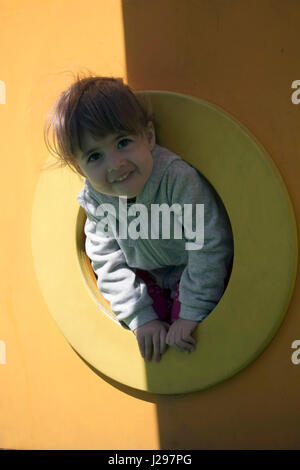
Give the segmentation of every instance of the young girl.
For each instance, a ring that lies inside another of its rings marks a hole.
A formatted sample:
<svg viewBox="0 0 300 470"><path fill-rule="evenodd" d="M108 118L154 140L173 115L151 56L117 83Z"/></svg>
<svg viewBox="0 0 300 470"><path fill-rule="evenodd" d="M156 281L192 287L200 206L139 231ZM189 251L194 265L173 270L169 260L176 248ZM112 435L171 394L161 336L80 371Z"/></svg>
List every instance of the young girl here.
<svg viewBox="0 0 300 470"><path fill-rule="evenodd" d="M84 187L77 197L87 216L85 225L86 251L97 278L98 289L111 304L112 309L121 324L135 333L142 357L148 362L153 357L158 362L168 345L189 353L194 350L196 342L192 334L199 322L203 321L218 303L224 291L226 278L233 254L233 244L231 228L224 207L215 192L202 175L170 150L157 144L150 103L142 100L120 79L91 76L84 78L78 78L57 100L45 126L45 141L49 151L60 157L63 164L68 166L84 177ZM204 227L199 227L199 210L204 204ZM183 219L183 212L189 206L189 219ZM204 240L199 242L199 234L204 228ZM160 221L165 222L169 216L168 224L161 228ZM52 128L52 146L49 140Z"/></svg>

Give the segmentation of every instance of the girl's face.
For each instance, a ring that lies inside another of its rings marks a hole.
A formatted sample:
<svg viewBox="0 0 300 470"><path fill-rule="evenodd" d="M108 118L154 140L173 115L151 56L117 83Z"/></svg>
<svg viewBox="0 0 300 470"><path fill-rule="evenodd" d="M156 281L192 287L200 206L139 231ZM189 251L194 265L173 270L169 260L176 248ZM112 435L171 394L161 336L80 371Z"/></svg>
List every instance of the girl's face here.
<svg viewBox="0 0 300 470"><path fill-rule="evenodd" d="M103 194L115 196L126 196L131 199L141 192L152 171L153 165L153 160L151 152L155 144L155 133L152 122L149 122L145 132L142 136L130 135L123 132L116 134L110 134L103 138L95 138L86 132L83 136L82 143L83 152L79 150L75 153L77 158L76 165L78 170L81 175L87 178L95 190Z"/></svg>

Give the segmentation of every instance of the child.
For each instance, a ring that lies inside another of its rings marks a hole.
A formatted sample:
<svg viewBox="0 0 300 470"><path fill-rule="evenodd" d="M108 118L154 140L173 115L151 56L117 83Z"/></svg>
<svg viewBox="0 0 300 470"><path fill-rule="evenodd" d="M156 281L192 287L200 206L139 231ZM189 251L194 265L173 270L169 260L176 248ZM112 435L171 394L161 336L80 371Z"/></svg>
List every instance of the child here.
<svg viewBox="0 0 300 470"><path fill-rule="evenodd" d="M202 175L170 150L157 144L150 103L142 102L121 79L92 76L84 78L78 78L58 99L45 127L45 141L49 150L59 156L63 163L84 177L84 186L77 198L87 215L85 226L86 242L86 252L96 275L98 288L109 302L120 324L135 333L142 357L148 362L153 357L158 362L169 345L186 352L194 351L196 342L192 335L196 327L216 306L224 291L224 283L233 255L233 244L231 228L224 207L215 192ZM152 216L158 207L162 209L162 223L168 220L167 229L160 229L160 218ZM203 233L203 227L198 227L204 203L204 240L199 234ZM191 210L185 220L182 212L188 205ZM49 138L51 127L54 146L51 146ZM172 234L167 231L174 226Z"/></svg>

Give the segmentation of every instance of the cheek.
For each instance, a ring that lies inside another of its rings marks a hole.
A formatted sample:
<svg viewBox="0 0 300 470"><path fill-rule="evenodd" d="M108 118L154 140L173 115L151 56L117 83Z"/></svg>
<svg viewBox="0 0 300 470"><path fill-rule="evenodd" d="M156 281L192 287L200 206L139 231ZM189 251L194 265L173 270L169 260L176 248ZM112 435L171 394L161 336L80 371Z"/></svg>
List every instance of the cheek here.
<svg viewBox="0 0 300 470"><path fill-rule="evenodd" d="M95 167L90 169L89 174L90 176L93 180L101 182L101 183L106 182L106 175L105 171L101 168L97 168L95 165Z"/></svg>
<svg viewBox="0 0 300 470"><path fill-rule="evenodd" d="M148 166L148 176L150 176L153 168L153 161L152 157L150 161L149 159Z"/></svg>

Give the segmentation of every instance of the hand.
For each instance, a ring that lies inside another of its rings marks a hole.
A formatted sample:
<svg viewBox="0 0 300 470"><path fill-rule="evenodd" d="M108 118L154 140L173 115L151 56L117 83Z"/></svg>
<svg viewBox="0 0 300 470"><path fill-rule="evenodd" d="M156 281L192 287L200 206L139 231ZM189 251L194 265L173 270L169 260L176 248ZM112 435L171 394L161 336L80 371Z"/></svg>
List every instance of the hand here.
<svg viewBox="0 0 300 470"><path fill-rule="evenodd" d="M134 332L137 338L138 343L141 355L147 361L151 361L152 355L154 352L154 361L159 362L162 354L166 351L167 347L166 342L167 331L170 325L164 322L157 320L153 320L135 329Z"/></svg>
<svg viewBox="0 0 300 470"><path fill-rule="evenodd" d="M168 345L172 346L181 351L190 352L194 351L195 347L196 341L191 334L196 328L199 322L178 318L170 327L167 334L166 341Z"/></svg>

